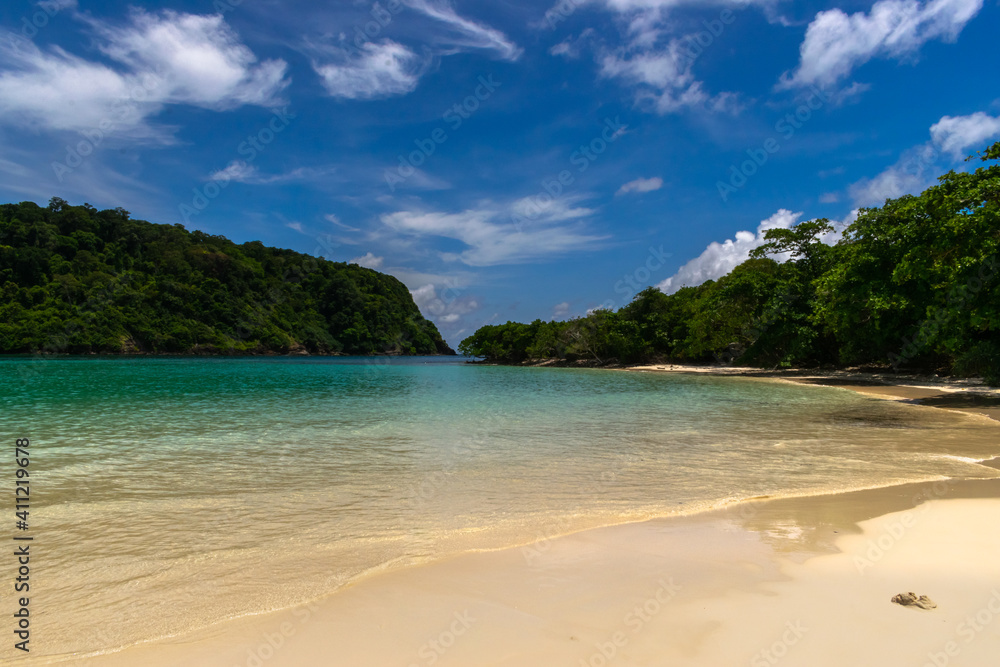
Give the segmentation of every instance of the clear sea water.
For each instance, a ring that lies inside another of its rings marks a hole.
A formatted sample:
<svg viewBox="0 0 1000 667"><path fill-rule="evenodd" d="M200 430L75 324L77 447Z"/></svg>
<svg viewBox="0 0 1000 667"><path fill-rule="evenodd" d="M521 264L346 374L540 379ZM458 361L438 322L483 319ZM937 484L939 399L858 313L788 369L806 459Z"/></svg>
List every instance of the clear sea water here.
<svg viewBox="0 0 1000 667"><path fill-rule="evenodd" d="M807 495L926 479L994 477L1000 472L974 463L1000 454L994 425L979 418L860 396L850 391L742 378L590 370L472 366L450 358L122 358L32 359L2 358L0 362L0 432L12 448L16 437L31 437L34 632L32 657L100 652L322 597L359 578L471 550L502 548L584 528L702 510L755 496ZM11 452L1 467L11 489L14 469ZM4 558L1 577L13 580L12 558Z"/></svg>

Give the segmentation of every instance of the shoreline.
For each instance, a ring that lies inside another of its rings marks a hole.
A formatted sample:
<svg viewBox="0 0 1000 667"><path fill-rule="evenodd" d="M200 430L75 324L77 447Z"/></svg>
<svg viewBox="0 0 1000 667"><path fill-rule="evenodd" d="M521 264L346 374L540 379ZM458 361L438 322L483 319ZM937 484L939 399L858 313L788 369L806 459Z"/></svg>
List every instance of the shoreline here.
<svg viewBox="0 0 1000 667"><path fill-rule="evenodd" d="M820 496L751 500L708 512L586 530L518 547L465 554L368 578L322 599L293 608L223 622L188 635L134 646L107 655L42 663L106 666L226 665L381 664L420 665L592 665L602 646L630 659L666 665L748 664L780 640L787 623L801 621L812 637L834 642L843 632L873 635L868 625L890 635L881 643L877 635L852 640L850 650L885 655L883 662L844 662L844 652L828 653L819 639L810 647L817 653L789 664L922 664L926 653L953 640L955 624L978 609L976 589L982 588L982 605L988 605L992 589L1000 586L1000 565L992 556L1000 546L1000 534L973 530L985 520L1000 520L1000 478L916 483ZM1000 646L1000 605L992 632L980 634L965 656L987 655L985 661L960 664L988 665ZM943 611L906 610L888 602L892 595L910 590L931 596ZM930 635L901 648L916 622ZM942 533L949 533L948 553L937 553ZM949 567L957 553L965 554L957 571ZM906 648L912 648L911 661L897 661ZM846 586L859 600L840 594ZM827 618L826 633L816 618Z"/></svg>
<svg viewBox="0 0 1000 667"><path fill-rule="evenodd" d="M259 665L323 664L332 647L349 647L351 664L431 665L418 654L427 641L412 645L415 650L400 652L404 637L416 638L433 630L410 617L419 617L418 608L431 617L457 597L468 605L505 607L494 634L486 632L473 654L455 652L462 660L441 654L439 665L576 664L568 654L577 647L560 641L549 647L538 626L560 625L573 615L572 604L549 615L534 613L534 625L521 629L536 638L524 644L513 662L483 660L511 641L505 633L520 616L520 607L542 604L533 591L517 583L540 567L551 571L546 577L564 578L566 564L590 559L594 564L614 560L619 568L615 578L591 571L586 575L606 585L592 594L613 605L618 590L629 586L627 573L634 564L625 554L615 554L621 543L645 544L652 550L698 550L725 573L726 586L693 591L699 603L727 594L789 581L783 570L818 558L844 554L839 538L864 534L860 523L882 520L900 522L898 514L928 503L963 498L976 506L964 512L994 512L980 501L995 500L1000 509L1000 479L902 483L870 489L787 497L742 499L718 509L592 528L544 538L541 542L473 552L365 577L306 605L220 622L189 634L138 644L108 654L81 659L55 656L25 664L75 664L113 667L132 664L167 665L256 665L252 652L270 645L274 653ZM858 384L857 378L834 378L809 376L796 378L773 378L805 385L834 386L889 400L924 406L923 397L911 393L955 394L939 386ZM734 574L729 554L735 549L737 563L751 563L757 578ZM507 583L482 594L481 584L507 575ZM690 561L683 566L699 581L708 574ZM282 637L280 648L260 641L260 637ZM659 544L657 533L686 536ZM966 413L965 405L929 405ZM1000 456L981 465L1000 469ZM551 555L565 550L567 555L546 565ZM379 661L367 662L371 650L379 651ZM683 661L677 656L671 664L715 664ZM549 657L533 663L536 650ZM949 522L961 521L961 513L951 514ZM684 368L672 372L709 372ZM512 594L517 602L499 602ZM300 622L314 629L299 631ZM526 574L520 561L532 566ZM630 371L662 370L637 367ZM387 625L394 630L387 635L382 629Z"/></svg>
<svg viewBox="0 0 1000 667"><path fill-rule="evenodd" d="M808 386L821 386L851 390L861 394L903 403L985 416L1000 422L1000 388L989 387L975 380L950 378L927 378L923 376L872 373L856 371L833 371L820 373L804 370L771 371L748 367L724 367L670 364L631 366L613 370L641 372L692 374L726 377L752 377L777 380Z"/></svg>

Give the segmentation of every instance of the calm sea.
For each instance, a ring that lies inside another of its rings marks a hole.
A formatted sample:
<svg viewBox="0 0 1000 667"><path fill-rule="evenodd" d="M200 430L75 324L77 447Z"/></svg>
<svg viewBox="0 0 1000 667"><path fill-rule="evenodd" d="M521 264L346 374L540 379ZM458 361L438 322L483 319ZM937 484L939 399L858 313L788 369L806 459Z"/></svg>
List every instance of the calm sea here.
<svg viewBox="0 0 1000 667"><path fill-rule="evenodd" d="M32 442L32 656L104 651L323 596L361 577L470 550L505 547L588 527L697 511L758 495L802 495L927 479L1000 475L974 462L1000 454L991 426L985 420L869 398L844 390L797 386L774 381L629 372L472 366L455 359L248 358L26 359L0 358L0 431L12 449L15 437L30 437ZM13 455L4 458L5 488L13 487ZM13 581L13 558L3 558L3 582Z"/></svg>

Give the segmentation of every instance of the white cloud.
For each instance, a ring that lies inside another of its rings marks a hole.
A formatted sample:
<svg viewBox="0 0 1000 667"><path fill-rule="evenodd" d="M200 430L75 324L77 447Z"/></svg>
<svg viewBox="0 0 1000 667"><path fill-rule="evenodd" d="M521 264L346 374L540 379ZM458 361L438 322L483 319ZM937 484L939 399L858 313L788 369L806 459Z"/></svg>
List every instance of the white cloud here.
<svg viewBox="0 0 1000 667"><path fill-rule="evenodd" d="M856 207L881 206L886 199L895 198L905 194L916 194L933 183L938 169L935 165L937 153L931 144L923 144L905 152L897 162L873 178L860 180L849 186L848 191Z"/></svg>
<svg viewBox="0 0 1000 667"><path fill-rule="evenodd" d="M1000 135L1000 117L993 117L981 111L970 115L956 117L944 116L930 128L932 142L941 150L958 159L964 157L970 149L983 149L988 140Z"/></svg>
<svg viewBox="0 0 1000 667"><path fill-rule="evenodd" d="M709 280L715 280L727 274L740 264L748 259L751 251L765 243L764 232L770 229L779 228L787 229L793 227L801 216L802 212L794 213L786 209L781 209L773 215L759 224L756 233L748 231L738 231L733 239L727 239L724 243L713 242L696 258L691 260L684 265L672 276L657 285L661 291L670 294L686 286L697 286Z"/></svg>
<svg viewBox="0 0 1000 667"><path fill-rule="evenodd" d="M285 226L294 230L301 233L304 233L303 227L300 222L292 221L294 222L288 222Z"/></svg>
<svg viewBox="0 0 1000 667"><path fill-rule="evenodd" d="M329 169L320 169L300 167L284 173L264 175L260 173L256 166L241 160L233 160L225 168L212 173L208 176L208 180L213 180L223 182L235 182L254 185L268 185L316 179L328 173Z"/></svg>
<svg viewBox="0 0 1000 667"><path fill-rule="evenodd" d="M478 311L481 307L478 301L465 293L466 289L461 287L459 283L451 279L445 279L440 290L432 283L426 284L415 290L411 290L411 296L421 312L438 324L453 325L460 322L464 316Z"/></svg>
<svg viewBox="0 0 1000 667"><path fill-rule="evenodd" d="M993 117L983 112L978 112L970 115L956 117L944 116L930 128L931 140L905 151L895 163L871 179L862 179L849 186L848 191L855 207L880 206L888 199L897 198L906 194L917 194L935 183L936 177L944 168L940 163L944 162L942 152L952 159L961 159L969 149L982 149L990 139L1000 136L1000 118Z"/></svg>
<svg viewBox="0 0 1000 667"><path fill-rule="evenodd" d="M579 223L559 224L581 218L591 213L590 209L572 207L572 203L560 202L543 208L519 221L508 209L486 205L456 213L401 211L381 216L382 222L395 231L416 236L430 236L454 239L466 245L467 249L459 253L448 253L441 256L447 260L457 260L471 266L484 266L519 263L590 248L606 238L585 233ZM513 209L517 215L522 215L518 209Z"/></svg>
<svg viewBox="0 0 1000 667"><path fill-rule="evenodd" d="M87 22L99 38L96 46L122 68L78 57L57 46L44 52L31 42L0 44L0 115L8 122L35 125L58 130L90 131L100 128L135 137L153 137L159 134L145 125L145 119L159 112L164 104L186 104L220 111L248 104L266 106L279 104L279 94L287 84L285 61L271 59L260 63L219 15L202 16L165 11L155 14L133 9L129 25L117 28L90 18Z"/></svg>
<svg viewBox="0 0 1000 667"><path fill-rule="evenodd" d="M702 107L708 110L736 113L741 109L736 93L710 94L694 74L693 67L697 60L722 33L726 26L720 18L712 17L713 25L710 32L703 30L682 36L668 37L677 33L676 22L672 21L667 10L683 4L698 4L693 2L639 1L618 2L607 0L604 7L618 15L624 44L616 50L600 49L598 53L599 76L621 80L624 84L634 86L637 104L661 114L676 113L692 107ZM750 3L724 1L717 4L742 6ZM569 50L572 44L566 43L567 47L559 52Z"/></svg>
<svg viewBox="0 0 1000 667"><path fill-rule="evenodd" d="M189 104L214 109L229 109L245 104L268 106L277 103L276 95L289 83L284 77L288 65L282 60L268 60L256 65L257 59L249 48L242 44L221 14L205 15L182 14L169 10L156 15L133 9L131 16L132 25L125 29L116 28L97 22L91 24L107 41L99 46L105 54L131 68L155 72L164 82L164 102Z"/></svg>
<svg viewBox="0 0 1000 667"><path fill-rule="evenodd" d="M643 52L628 56L621 53L606 54L601 58L599 74L606 78L617 78L637 87L637 101L650 104L660 114L675 113L685 108L706 105L713 98L704 90L702 82L695 79L692 70L693 61L684 51L682 40L674 39L664 48L658 51Z"/></svg>
<svg viewBox="0 0 1000 667"><path fill-rule="evenodd" d="M459 16L447 0L405 0L408 6L444 24L453 32L447 42L461 48L491 51L504 60L512 61L517 59L522 51L518 46L507 38L502 32L491 27Z"/></svg>
<svg viewBox="0 0 1000 667"><path fill-rule="evenodd" d="M659 177L651 178L639 178L624 184L617 190L616 195L621 195L629 193L645 193L658 190L663 187L663 180Z"/></svg>
<svg viewBox="0 0 1000 667"><path fill-rule="evenodd" d="M819 12L809 26L800 49L800 65L793 74L785 73L778 88L789 88L815 85L829 87L849 76L854 69L874 57L882 57L898 59L915 55L925 42L935 39L954 41L968 21L978 13L982 6L982 0L878 0L868 13L860 12L849 15L838 8Z"/></svg>
<svg viewBox="0 0 1000 667"><path fill-rule="evenodd" d="M256 167L245 161L239 160L234 160L223 169L212 173L209 177L210 180L226 182L241 182L246 183L251 181L257 177L258 171Z"/></svg>
<svg viewBox="0 0 1000 667"><path fill-rule="evenodd" d="M839 193L835 192L827 192L829 193L824 193L819 196L819 203L836 203L840 201L840 197Z"/></svg>
<svg viewBox="0 0 1000 667"><path fill-rule="evenodd" d="M376 256L370 251L365 254L365 255L351 259L348 263L353 264L372 269L378 269L384 264L384 257Z"/></svg>
<svg viewBox="0 0 1000 667"><path fill-rule="evenodd" d="M361 231L359 228L348 225L340 220L339 217L334 214L326 214L324 217L327 221L341 228L351 232L356 232Z"/></svg>
<svg viewBox="0 0 1000 667"><path fill-rule="evenodd" d="M562 302L553 306L553 319L564 318L569 314L571 306L570 302Z"/></svg>
<svg viewBox="0 0 1000 667"><path fill-rule="evenodd" d="M407 47L390 40L384 40L378 43L371 42L365 43L356 55L352 55L346 50L335 49L331 51L337 62L322 64L313 62L313 67L322 79L323 85L331 96L352 99L372 99L405 94L414 90L418 84L422 68L421 59Z"/></svg>

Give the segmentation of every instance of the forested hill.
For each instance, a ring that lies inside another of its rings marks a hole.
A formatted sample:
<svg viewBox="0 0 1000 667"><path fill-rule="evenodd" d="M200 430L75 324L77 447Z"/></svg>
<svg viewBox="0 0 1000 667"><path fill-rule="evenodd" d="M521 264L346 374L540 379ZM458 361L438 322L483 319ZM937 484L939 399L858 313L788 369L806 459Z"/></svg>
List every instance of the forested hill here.
<svg viewBox="0 0 1000 667"><path fill-rule="evenodd" d="M967 172L949 172L923 194L887 200L881 207L863 209L834 246L819 241L832 229L827 220L806 221L790 229L770 229L765 234L766 243L726 276L667 295L651 286L618 311L601 310L568 322L509 323L482 327L459 345L459 351L499 363L522 363L535 359L559 358L571 361L635 363L653 361L721 362L770 367L809 366L883 366L905 371L931 371L981 377L1000 386L1000 164L999 142L978 156L989 165ZM769 255L788 255L789 261L775 262Z"/></svg>
<svg viewBox="0 0 1000 667"><path fill-rule="evenodd" d="M0 353L54 353L351 354L453 354L432 322L423 318L406 287L395 278L357 265L333 262L288 250L267 247L257 241L237 245L224 237L187 231L180 225L162 225L133 219L121 208L100 211L88 205L72 206L55 197L46 209L30 202L0 205Z"/></svg>

